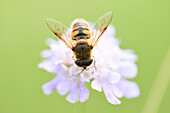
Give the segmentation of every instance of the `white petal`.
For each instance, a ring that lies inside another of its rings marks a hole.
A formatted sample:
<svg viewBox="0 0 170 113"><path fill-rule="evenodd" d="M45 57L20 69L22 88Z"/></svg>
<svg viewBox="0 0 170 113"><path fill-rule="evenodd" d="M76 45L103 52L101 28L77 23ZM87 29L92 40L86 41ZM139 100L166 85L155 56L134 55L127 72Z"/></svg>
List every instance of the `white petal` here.
<svg viewBox="0 0 170 113"><path fill-rule="evenodd" d="M114 105L121 104L121 101L117 98L115 96L111 88L109 87L111 86L107 86L103 87L103 90L105 94L106 98L107 99L109 103L114 104Z"/></svg>
<svg viewBox="0 0 170 113"><path fill-rule="evenodd" d="M49 38L46 40L46 44L49 46L52 44L57 44L57 41L51 38Z"/></svg>
<svg viewBox="0 0 170 113"><path fill-rule="evenodd" d="M50 50L45 50L41 52L41 57L44 58L51 58L53 56L53 52Z"/></svg>
<svg viewBox="0 0 170 113"><path fill-rule="evenodd" d="M59 70L57 74L59 75L59 74L63 76L65 80L65 76L66 77L70 76L69 69L66 65L62 64L59 64L58 66L58 70Z"/></svg>
<svg viewBox="0 0 170 113"><path fill-rule="evenodd" d="M57 88L57 86L60 82L62 79L62 78L59 74L58 76L49 82L44 84L42 87L43 91L46 95L50 95L54 90L56 86Z"/></svg>
<svg viewBox="0 0 170 113"><path fill-rule="evenodd" d="M82 103L86 101L89 97L89 91L83 84L79 89L79 94L80 102L82 102Z"/></svg>
<svg viewBox="0 0 170 113"><path fill-rule="evenodd" d="M119 55L120 59L128 61L132 61L133 62L137 61L138 58L137 57L133 52L132 50L120 50Z"/></svg>
<svg viewBox="0 0 170 113"><path fill-rule="evenodd" d="M109 75L111 76L108 76L109 82L111 83L115 83L119 81L121 77L119 73L115 72L113 72Z"/></svg>
<svg viewBox="0 0 170 113"><path fill-rule="evenodd" d="M96 90L100 92L102 91L101 85L98 85L100 84L96 81L98 80L93 80L91 84L91 87Z"/></svg>
<svg viewBox="0 0 170 113"><path fill-rule="evenodd" d="M75 76L78 74L81 74L79 73L83 70L82 69L74 64L70 67L69 71L70 75Z"/></svg>
<svg viewBox="0 0 170 113"><path fill-rule="evenodd" d="M66 100L70 102L70 103L74 103L78 102L78 89L76 88L72 90L66 98Z"/></svg>
<svg viewBox="0 0 170 113"><path fill-rule="evenodd" d="M112 90L114 93L116 97L121 98L122 98L124 94L123 93L120 89L115 86L112 86Z"/></svg>
<svg viewBox="0 0 170 113"><path fill-rule="evenodd" d="M134 98L139 96L140 95L140 91L138 86L135 82L127 81L129 80L124 80L122 79L118 84L119 89L123 92L125 97L128 98Z"/></svg>
<svg viewBox="0 0 170 113"><path fill-rule="evenodd" d="M42 88L45 95L49 95L53 92L55 88L50 84L52 83L47 83L43 85Z"/></svg>
<svg viewBox="0 0 170 113"><path fill-rule="evenodd" d="M59 70L58 69L58 65L55 65L54 61L50 60L46 60L44 61L37 66L40 68L42 68L46 70L51 73L55 73L56 74Z"/></svg>
<svg viewBox="0 0 170 113"><path fill-rule="evenodd" d="M59 83L57 87L56 87L58 92L60 95L64 95L67 94L68 90L69 91L71 87L70 85L71 85L69 81L63 81Z"/></svg>
<svg viewBox="0 0 170 113"><path fill-rule="evenodd" d="M84 72L80 74L82 80L88 82L90 82L91 78L92 80L93 75L91 69L90 69L86 71L84 71Z"/></svg>
<svg viewBox="0 0 170 113"><path fill-rule="evenodd" d="M120 71L119 71L121 75L122 76L126 78L134 78L137 74L137 68L136 64L128 62L124 63L120 63L119 67L120 66L119 70L120 68Z"/></svg>

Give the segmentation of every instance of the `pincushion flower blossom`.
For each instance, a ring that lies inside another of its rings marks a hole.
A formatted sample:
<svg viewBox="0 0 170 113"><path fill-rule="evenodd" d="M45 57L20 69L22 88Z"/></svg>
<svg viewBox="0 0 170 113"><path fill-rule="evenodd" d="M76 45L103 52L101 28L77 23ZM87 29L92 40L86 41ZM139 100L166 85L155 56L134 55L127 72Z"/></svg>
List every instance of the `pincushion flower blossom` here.
<svg viewBox="0 0 170 113"><path fill-rule="evenodd" d="M82 71L81 67L76 66L72 57L73 55L72 51L65 46L62 41L56 41L52 39L47 39L47 44L50 48L50 49L42 51L41 56L46 59L46 60L39 64L38 67L43 69L49 72L58 75L54 79L43 85L42 88L45 94L50 95L56 89L60 95L64 95L68 94L65 99L71 103L76 103L77 101L84 102L89 98L89 90L85 87L85 82L90 82L92 88L100 92L104 92L106 98L110 103L116 105L122 102L118 99L123 97L130 98L138 97L140 93L138 85L134 82L128 80L134 78L137 74L137 67L135 63L137 57L132 50L123 50L119 48L119 41L114 37L115 31L113 26L109 26L99 41L98 46L94 48L92 54L95 58L95 66L93 64L87 68L87 70Z"/></svg>

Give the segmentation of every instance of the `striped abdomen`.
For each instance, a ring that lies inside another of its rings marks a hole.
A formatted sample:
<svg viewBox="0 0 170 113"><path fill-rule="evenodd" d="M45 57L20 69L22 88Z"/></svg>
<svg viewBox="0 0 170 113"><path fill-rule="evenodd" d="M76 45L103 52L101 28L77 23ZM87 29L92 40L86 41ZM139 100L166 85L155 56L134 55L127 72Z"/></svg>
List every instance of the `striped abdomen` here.
<svg viewBox="0 0 170 113"><path fill-rule="evenodd" d="M72 27L71 38L72 40L85 39L89 39L91 36L90 30L88 25L86 21L83 19L76 19L73 23Z"/></svg>

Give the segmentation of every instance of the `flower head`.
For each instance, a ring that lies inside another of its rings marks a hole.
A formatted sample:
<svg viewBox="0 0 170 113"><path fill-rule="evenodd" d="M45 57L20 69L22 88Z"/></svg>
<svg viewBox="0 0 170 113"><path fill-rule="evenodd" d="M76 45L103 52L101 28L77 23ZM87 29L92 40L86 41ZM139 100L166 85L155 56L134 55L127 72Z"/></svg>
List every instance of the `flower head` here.
<svg viewBox="0 0 170 113"><path fill-rule="evenodd" d="M118 99L124 96L128 98L133 98L139 96L140 92L137 83L126 80L125 78L130 79L134 78L137 74L137 67L135 63L137 59L136 55L130 50L123 50L119 48L119 42L115 37L114 39L115 31L112 26L109 26L104 34L99 41L98 46L93 49L92 55L95 59L95 65L94 63L86 70L82 72L81 68L75 65L74 61L72 58L73 54L71 50L70 50L60 41L56 41L52 39L47 39L47 45L51 48L42 52L41 56L46 59L46 60L39 64L38 67L44 69L49 72L57 75L53 80L43 85L42 88L45 94L47 95L51 94L56 89L60 95L64 95L68 94L66 100L72 103L76 103L77 101L84 102L89 98L89 90L85 86L85 82L90 82L92 88L100 92L104 92L107 100L112 104L119 104L122 102Z"/></svg>

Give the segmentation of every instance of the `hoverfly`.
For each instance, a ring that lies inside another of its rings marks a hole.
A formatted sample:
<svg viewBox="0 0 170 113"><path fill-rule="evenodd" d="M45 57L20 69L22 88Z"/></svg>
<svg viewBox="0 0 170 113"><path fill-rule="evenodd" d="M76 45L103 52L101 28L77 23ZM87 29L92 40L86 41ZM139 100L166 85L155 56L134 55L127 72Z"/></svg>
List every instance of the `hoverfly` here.
<svg viewBox="0 0 170 113"><path fill-rule="evenodd" d="M63 24L53 19L49 19L49 18L46 20L47 24L50 29L59 39L65 43L65 45L73 51L74 55L75 64L78 66L83 68L84 69L91 65L94 59L92 58L93 56L91 55L92 51L92 50L97 44L100 38L103 34L109 25L112 19L112 12L108 12L97 20L97 22L93 25L92 32L90 32L90 29L88 23L83 19L77 19L73 21L72 26L71 33L68 32L68 28Z"/></svg>

